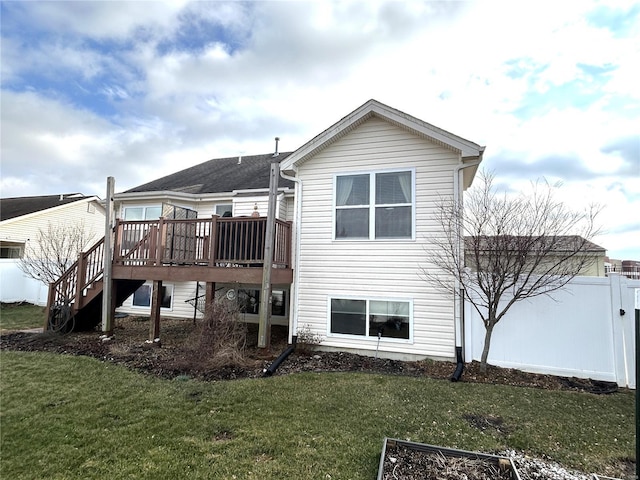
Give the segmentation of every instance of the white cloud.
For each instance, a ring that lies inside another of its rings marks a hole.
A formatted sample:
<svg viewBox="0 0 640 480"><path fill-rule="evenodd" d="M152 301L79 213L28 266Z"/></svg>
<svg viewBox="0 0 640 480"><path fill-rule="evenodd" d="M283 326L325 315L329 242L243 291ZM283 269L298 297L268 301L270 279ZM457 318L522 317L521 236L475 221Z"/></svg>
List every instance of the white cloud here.
<svg viewBox="0 0 640 480"><path fill-rule="evenodd" d="M105 176L114 175L120 191L211 158L271 151L274 136L281 136L281 150L293 150L372 97L475 142L487 145L485 163L503 168L496 173L512 183L541 169L564 180L569 198L604 199L612 229L624 230L629 223L619 212L638 207L638 199L629 193L638 187L629 155L640 104L636 69L640 61L639 22L637 17L625 36L609 28L595 26L586 17L598 4L580 1L533 4L497 0L490 2L29 2L3 3L14 25L3 16L2 194L56 193L73 190L102 194ZM606 238L621 249L637 229ZM23 24L37 30L38 37L21 38ZM582 65L607 69L588 73ZM610 188L619 179L621 188Z"/></svg>

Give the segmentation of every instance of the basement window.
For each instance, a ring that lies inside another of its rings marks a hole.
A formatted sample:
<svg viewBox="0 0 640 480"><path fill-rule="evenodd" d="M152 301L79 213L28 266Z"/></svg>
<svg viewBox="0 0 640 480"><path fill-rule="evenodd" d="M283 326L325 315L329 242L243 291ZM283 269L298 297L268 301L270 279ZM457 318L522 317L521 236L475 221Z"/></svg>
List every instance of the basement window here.
<svg viewBox="0 0 640 480"><path fill-rule="evenodd" d="M384 339L412 340L412 302L404 300L384 300L333 298L330 301L330 320L329 331L331 335L352 335L377 338L379 334Z"/></svg>
<svg viewBox="0 0 640 480"><path fill-rule="evenodd" d="M151 306L152 284L144 284L136 290L133 295L132 305L135 307L145 307L150 308ZM163 285L161 294L162 298L161 303L161 308L172 309L173 286L169 285L167 286Z"/></svg>

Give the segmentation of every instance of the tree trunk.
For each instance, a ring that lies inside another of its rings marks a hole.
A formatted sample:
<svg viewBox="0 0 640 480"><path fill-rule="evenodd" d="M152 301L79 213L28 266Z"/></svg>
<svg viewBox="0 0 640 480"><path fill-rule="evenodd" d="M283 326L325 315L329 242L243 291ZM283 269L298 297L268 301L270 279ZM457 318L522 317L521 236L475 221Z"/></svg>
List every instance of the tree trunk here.
<svg viewBox="0 0 640 480"><path fill-rule="evenodd" d="M489 323L486 327L485 337L483 350L481 356L480 371L484 373L487 369L487 360L490 347L492 332L495 324L493 322L490 318Z"/></svg>

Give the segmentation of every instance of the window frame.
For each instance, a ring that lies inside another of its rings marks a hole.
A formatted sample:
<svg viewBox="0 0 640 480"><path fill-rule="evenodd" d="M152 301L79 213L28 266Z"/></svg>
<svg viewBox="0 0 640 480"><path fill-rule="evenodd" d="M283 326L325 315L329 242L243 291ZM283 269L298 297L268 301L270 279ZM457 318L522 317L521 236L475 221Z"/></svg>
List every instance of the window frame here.
<svg viewBox="0 0 640 480"><path fill-rule="evenodd" d="M220 207L221 208L228 208L228 210L233 216L233 203L219 203L221 204L216 204L214 207L214 213L220 217L224 216L223 215L223 214L218 213Z"/></svg>
<svg viewBox="0 0 640 480"><path fill-rule="evenodd" d="M12 242L4 241L0 243L0 250L5 251L0 254L0 259L9 260L15 260L23 258L25 250L25 243L17 242Z"/></svg>
<svg viewBox="0 0 640 480"><path fill-rule="evenodd" d="M137 290L131 296L131 308L145 310L149 310L151 309L153 290L153 284L149 282L146 282L138 288L149 287L149 305L138 305L134 304L134 296ZM173 311L174 303L175 288L173 284L163 284L162 288L166 289L167 292L170 299L170 303L169 307L165 307L161 305L161 311Z"/></svg>
<svg viewBox="0 0 640 480"><path fill-rule="evenodd" d="M381 169L362 171L347 171L334 174L333 178L332 221L332 240L341 242L351 241L402 242L415 241L416 229L416 169L413 167L405 168ZM409 172L411 176L411 197L410 202L406 203L386 204L380 204L376 203L376 194L377 174L402 173ZM385 206L400 207L411 207L410 221L411 235L404 237L376 237L376 212L378 208L384 208ZM338 205L338 196L337 194L339 177L353 176L369 175L369 203L365 205ZM368 237L337 237L337 211L342 210L358 209L361 208L368 208Z"/></svg>
<svg viewBox="0 0 640 480"><path fill-rule="evenodd" d="M124 205L122 208L122 219L125 221L141 221L158 220L162 214L162 204L158 205L157 204L153 205ZM136 220L128 220L126 217L126 213L127 209L142 209L142 219ZM153 209L158 207L160 210L160 215L156 217L152 218L147 218L147 209Z"/></svg>
<svg viewBox="0 0 640 480"><path fill-rule="evenodd" d="M327 321L326 332L327 338L345 339L358 340L369 342L378 342L378 334L370 335L370 326L371 302L391 302L404 303L408 304L409 316L408 324L409 336L407 339L382 336L379 341L395 343L410 344L414 344L414 305L413 298L399 297L368 297L337 294L327 296ZM355 334L335 333L331 331L332 303L333 300L352 300L365 302L365 332L363 335Z"/></svg>

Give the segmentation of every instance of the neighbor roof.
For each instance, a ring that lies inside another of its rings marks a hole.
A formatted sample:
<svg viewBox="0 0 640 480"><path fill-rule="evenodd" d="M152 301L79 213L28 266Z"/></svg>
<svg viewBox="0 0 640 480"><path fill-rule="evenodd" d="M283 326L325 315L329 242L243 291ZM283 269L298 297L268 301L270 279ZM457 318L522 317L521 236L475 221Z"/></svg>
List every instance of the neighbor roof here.
<svg viewBox="0 0 640 480"><path fill-rule="evenodd" d="M42 196L19 197L5 198L0 199L0 221L3 221L22 216L52 208L67 204L84 200L90 198L95 198L97 197L86 196L80 193L65 194Z"/></svg>
<svg viewBox="0 0 640 480"><path fill-rule="evenodd" d="M563 236L545 236L538 239L543 246L546 242L550 242L554 247L553 251L557 252L566 251L574 251L579 245L581 251L595 253L605 253L606 249L578 235L565 235ZM505 236L485 236L477 237L465 236L465 244L466 248L470 249L477 243L476 239L480 239L479 246L482 251L498 248L511 247L515 249L522 243L528 242L536 236L515 236L507 235Z"/></svg>
<svg viewBox="0 0 640 480"><path fill-rule="evenodd" d="M169 191L193 194L222 193L240 190L269 189L270 165L273 160L283 161L291 152L286 152L274 157L274 153L248 156L238 156L214 159L205 162L128 190L123 193ZM278 187L288 187L293 188L294 184L289 180L279 178Z"/></svg>

